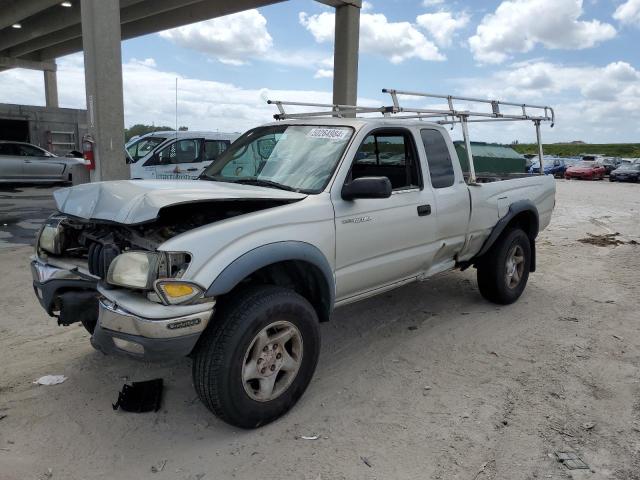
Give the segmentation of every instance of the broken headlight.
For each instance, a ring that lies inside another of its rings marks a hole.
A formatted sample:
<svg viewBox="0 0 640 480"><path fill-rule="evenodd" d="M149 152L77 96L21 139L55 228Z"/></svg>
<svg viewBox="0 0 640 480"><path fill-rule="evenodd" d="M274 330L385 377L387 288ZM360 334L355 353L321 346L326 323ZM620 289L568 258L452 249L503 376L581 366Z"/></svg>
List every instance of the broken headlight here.
<svg viewBox="0 0 640 480"><path fill-rule="evenodd" d="M62 223L65 218L61 217L51 216L45 223L40 232L38 242L39 248L49 253L56 255L60 255L64 249L64 242L65 238Z"/></svg>
<svg viewBox="0 0 640 480"><path fill-rule="evenodd" d="M191 259L189 254L181 252L162 252L128 251L117 256L110 264L106 280L113 285L143 290L153 290L156 280L173 279L180 279L186 271ZM194 297L196 295L177 295L177 302L168 302L164 300L172 295L165 296L163 291L156 287L155 289L161 299L168 303L181 303Z"/></svg>
<svg viewBox="0 0 640 480"><path fill-rule="evenodd" d="M159 254L150 252L138 251L130 251L118 255L110 264L107 276L107 282L113 285L131 288L147 290L152 288L153 284L157 277L157 268L159 261Z"/></svg>

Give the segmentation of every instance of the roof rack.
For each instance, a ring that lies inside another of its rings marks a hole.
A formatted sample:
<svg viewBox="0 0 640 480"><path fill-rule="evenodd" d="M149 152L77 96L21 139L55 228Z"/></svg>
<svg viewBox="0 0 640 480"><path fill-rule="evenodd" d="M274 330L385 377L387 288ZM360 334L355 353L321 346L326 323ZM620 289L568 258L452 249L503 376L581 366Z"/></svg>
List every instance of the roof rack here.
<svg viewBox="0 0 640 480"><path fill-rule="evenodd" d="M426 119L442 125L451 124L461 124L469 163L470 174L469 183L476 184L476 178L468 130L468 123L516 121L531 121L535 124L538 146L538 151L540 162L540 174L544 174L543 157L540 128L541 122L551 122L551 128L555 123L555 113L553 107L467 97L385 89L381 91L390 95L392 102L391 106L370 107L351 105L330 104L268 100L267 103L275 105L279 112L273 116L277 120L328 116L335 117L356 117L360 114L379 113L390 119ZM425 108L405 107L400 105L400 97L416 97L430 99L446 100L448 108ZM456 108L455 102L468 102L476 104L483 104L492 106L490 110L478 112ZM285 106L316 107L323 110L309 112L289 113L285 112ZM505 113L500 110L502 106L519 108L522 112L514 113Z"/></svg>

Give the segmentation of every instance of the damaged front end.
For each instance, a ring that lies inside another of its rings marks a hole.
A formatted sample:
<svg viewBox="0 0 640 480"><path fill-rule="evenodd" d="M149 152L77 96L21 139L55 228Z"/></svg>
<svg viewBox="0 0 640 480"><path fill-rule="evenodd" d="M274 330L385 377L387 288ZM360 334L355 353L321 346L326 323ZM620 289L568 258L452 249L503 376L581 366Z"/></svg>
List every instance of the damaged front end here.
<svg viewBox="0 0 640 480"><path fill-rule="evenodd" d="M146 358L166 358L172 355L188 355L211 317L215 300L204 296L206 288L183 279L191 261L191 253L158 251L158 247L169 239L193 229L230 218L283 204L284 200L245 200L188 203L165 207L160 210L156 219L135 225L117 223L112 221L85 219L62 213L53 214L41 228L36 245L36 254L31 263L34 290L43 308L63 326L79 322L91 333L94 346L106 353L121 352Z"/></svg>

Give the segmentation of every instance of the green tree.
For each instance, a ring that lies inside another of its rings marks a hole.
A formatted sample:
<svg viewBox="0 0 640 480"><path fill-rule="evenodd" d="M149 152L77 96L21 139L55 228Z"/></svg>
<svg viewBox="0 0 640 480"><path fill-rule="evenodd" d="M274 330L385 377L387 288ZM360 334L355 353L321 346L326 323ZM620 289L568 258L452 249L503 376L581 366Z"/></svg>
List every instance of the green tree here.
<svg viewBox="0 0 640 480"><path fill-rule="evenodd" d="M136 124L128 128L125 128L125 141L129 141L133 137L142 135L156 131L173 131L174 129L170 127L166 126L161 126L138 124ZM187 130L187 127L181 127L180 130L184 129Z"/></svg>

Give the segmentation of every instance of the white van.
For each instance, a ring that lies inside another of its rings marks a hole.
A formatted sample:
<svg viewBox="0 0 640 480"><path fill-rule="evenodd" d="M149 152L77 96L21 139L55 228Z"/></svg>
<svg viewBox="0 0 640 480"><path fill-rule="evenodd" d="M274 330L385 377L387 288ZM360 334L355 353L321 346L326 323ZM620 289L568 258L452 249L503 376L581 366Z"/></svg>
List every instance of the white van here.
<svg viewBox="0 0 640 480"><path fill-rule="evenodd" d="M234 133L176 131L161 131L147 134L130 140L125 147L126 151L126 160L130 165L130 179L197 179L202 171L221 155L240 134Z"/></svg>

